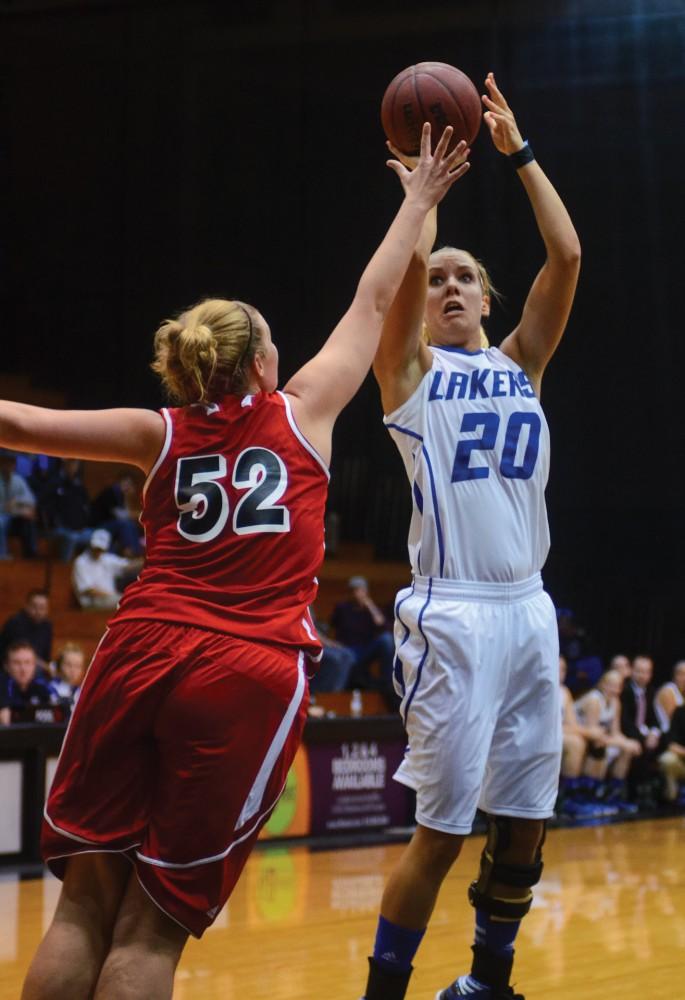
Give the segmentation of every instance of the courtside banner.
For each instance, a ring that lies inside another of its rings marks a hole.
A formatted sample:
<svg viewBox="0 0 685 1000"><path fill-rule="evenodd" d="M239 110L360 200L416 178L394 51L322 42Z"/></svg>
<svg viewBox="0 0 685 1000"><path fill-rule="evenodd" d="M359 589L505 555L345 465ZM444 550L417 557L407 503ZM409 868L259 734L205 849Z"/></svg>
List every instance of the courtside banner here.
<svg viewBox="0 0 685 1000"><path fill-rule="evenodd" d="M309 748L301 744L288 774L285 788L269 820L260 832L260 839L281 838L307 836L310 832L310 779L308 763Z"/></svg>
<svg viewBox="0 0 685 1000"><path fill-rule="evenodd" d="M354 740L308 746L308 752L311 794L311 835L330 834L408 824L410 810L410 794L406 788L393 780L392 776L403 758L404 741L399 739L394 741Z"/></svg>

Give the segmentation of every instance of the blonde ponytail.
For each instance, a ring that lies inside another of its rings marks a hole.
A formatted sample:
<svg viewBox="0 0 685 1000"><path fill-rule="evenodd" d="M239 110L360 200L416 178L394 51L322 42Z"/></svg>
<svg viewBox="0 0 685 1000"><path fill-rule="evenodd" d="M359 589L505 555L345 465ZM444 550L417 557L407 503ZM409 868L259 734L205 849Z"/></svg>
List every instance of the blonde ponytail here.
<svg viewBox="0 0 685 1000"><path fill-rule="evenodd" d="M161 378L170 398L181 405L214 402L229 393L241 395L247 391L249 380L249 364L262 345L251 306L235 301L216 299L207 299L193 306L177 319L164 321L156 333L154 343L155 359L151 367Z"/></svg>

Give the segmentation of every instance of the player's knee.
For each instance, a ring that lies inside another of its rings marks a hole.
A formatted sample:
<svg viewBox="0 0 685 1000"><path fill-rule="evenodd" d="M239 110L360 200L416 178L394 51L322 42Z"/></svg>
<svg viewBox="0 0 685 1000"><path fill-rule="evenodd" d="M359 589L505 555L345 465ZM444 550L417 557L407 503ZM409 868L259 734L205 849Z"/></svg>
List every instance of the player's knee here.
<svg viewBox="0 0 685 1000"><path fill-rule="evenodd" d="M63 888L58 905L58 916L82 924L94 935L99 932L109 936L131 871L130 864L123 855L98 853L74 855L68 859Z"/></svg>
<svg viewBox="0 0 685 1000"><path fill-rule="evenodd" d="M464 840L463 836L451 834L418 825L415 837L425 867L432 871L438 870L444 872L448 871L459 855Z"/></svg>
<svg viewBox="0 0 685 1000"><path fill-rule="evenodd" d="M188 934L180 925L158 907L143 889L137 880L132 880L118 913L112 939L112 947L122 949L122 961L125 965L127 949L132 946L143 951L152 951L159 954L167 954L177 961L187 940Z"/></svg>
<svg viewBox="0 0 685 1000"><path fill-rule="evenodd" d="M580 734L570 733L563 736L563 747L564 753L575 756L579 756L584 754L586 749L586 740Z"/></svg>
<svg viewBox="0 0 685 1000"><path fill-rule="evenodd" d="M509 834L510 838L508 850L502 852L510 860L518 861L523 863L535 861L539 854L545 835L545 822L541 820L533 820L511 819L509 826Z"/></svg>
<svg viewBox="0 0 685 1000"><path fill-rule="evenodd" d="M469 887L469 899L474 907L500 919L519 920L529 911L533 899L532 887L540 881L543 867L541 853L545 829L545 822L489 816L487 841L481 856L480 872L477 880Z"/></svg>

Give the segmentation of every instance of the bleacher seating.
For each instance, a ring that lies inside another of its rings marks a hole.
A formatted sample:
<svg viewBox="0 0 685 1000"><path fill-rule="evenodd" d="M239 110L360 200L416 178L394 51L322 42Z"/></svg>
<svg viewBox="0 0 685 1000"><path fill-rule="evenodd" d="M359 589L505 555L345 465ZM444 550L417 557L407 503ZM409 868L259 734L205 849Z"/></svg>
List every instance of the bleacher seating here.
<svg viewBox="0 0 685 1000"><path fill-rule="evenodd" d="M71 567L57 562L49 537L39 539L39 559L30 562L19 559L19 547L16 539L9 539L10 550L15 557L10 563L0 563L0 622L23 605L27 591L33 588L42 588L49 591L51 599L51 614L55 631L55 651L66 640L81 642L89 656L93 651L111 613L83 612L78 609L72 593L70 579ZM408 564L401 562L374 562L372 545L344 544L335 558L326 558L319 574L319 592L315 607L317 618L326 623L336 602L347 597L347 580L352 576L361 574L367 578L373 599L384 610L391 607L397 590L408 584L410 577ZM1 375L0 380L0 398L57 408L65 407L65 399L60 393L34 385L29 378L17 375ZM84 466L84 481L91 498L112 482L123 467L119 463L86 462ZM143 477L139 470L130 469L136 480L142 487Z"/></svg>
<svg viewBox="0 0 685 1000"><path fill-rule="evenodd" d="M70 580L71 566L41 558L29 561L18 559L0 563L0 623L23 606L27 592L32 589L44 589L49 592L51 604L50 616L54 630L53 655L68 641L74 641L83 646L88 660L91 656L105 628L111 612L85 612L79 609L74 599Z"/></svg>
<svg viewBox="0 0 685 1000"><path fill-rule="evenodd" d="M52 559L44 554L41 558L29 561L18 558L0 564L0 622L23 606L26 593L32 589L44 589L49 592L54 633L53 652L57 651L67 641L79 642L90 659L112 612L83 611L77 607L71 587L71 566ZM362 574L367 578L373 598L381 608L391 607L397 590L409 583L409 568L401 563L373 562L370 547L360 546L346 546L338 557L325 560L319 575L319 594L315 607L317 617L324 622L328 621L334 605L347 596L347 581L352 575Z"/></svg>
<svg viewBox="0 0 685 1000"><path fill-rule="evenodd" d="M319 583L319 590L315 608L317 618L324 622L328 621L335 603L348 598L347 582L352 576L361 575L367 579L371 596L380 609L392 608L397 591L410 583L411 577L408 563L377 561L373 560L373 546L360 544L344 544L335 558L326 558L318 575Z"/></svg>

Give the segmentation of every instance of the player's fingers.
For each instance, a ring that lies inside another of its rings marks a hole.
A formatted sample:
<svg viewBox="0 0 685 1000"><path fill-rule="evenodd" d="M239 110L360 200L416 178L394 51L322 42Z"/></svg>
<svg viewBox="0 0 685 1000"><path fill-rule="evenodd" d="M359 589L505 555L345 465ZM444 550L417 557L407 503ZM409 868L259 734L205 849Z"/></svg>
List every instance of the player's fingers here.
<svg viewBox="0 0 685 1000"><path fill-rule="evenodd" d="M448 147L454 131L452 126L448 125L443 132L435 149L434 156L437 161L441 161L445 156Z"/></svg>
<svg viewBox="0 0 685 1000"><path fill-rule="evenodd" d="M470 148L468 148L465 140L461 140L455 148L446 158L446 164L449 170L451 170L460 163L466 160L470 153Z"/></svg>
<svg viewBox="0 0 685 1000"><path fill-rule="evenodd" d="M482 95L482 101L489 110L494 112L494 113L507 116L513 119L513 114L507 106L502 106L490 98L486 95Z"/></svg>
<svg viewBox="0 0 685 1000"><path fill-rule="evenodd" d="M506 119L502 116L489 111L483 116L486 123L491 130L491 131L499 126L504 126Z"/></svg>
<svg viewBox="0 0 685 1000"><path fill-rule="evenodd" d="M420 155L421 159L425 159L430 156L431 136L431 128L430 123L424 122L422 129L420 148Z"/></svg>
<svg viewBox="0 0 685 1000"><path fill-rule="evenodd" d="M396 160L386 160L386 165L396 173L402 182L403 182L405 176L411 173L405 168L403 164Z"/></svg>
<svg viewBox="0 0 685 1000"><path fill-rule="evenodd" d="M461 178L470 168L470 162L466 161L454 169L449 171L448 176L450 184Z"/></svg>
<svg viewBox="0 0 685 1000"><path fill-rule="evenodd" d="M491 71L487 76L485 82L491 95L501 107L508 108L507 102L498 87L495 80L494 74Z"/></svg>
<svg viewBox="0 0 685 1000"><path fill-rule="evenodd" d="M406 166L410 170L414 169L418 162L418 157L408 155L397 149L389 139L386 143L387 148L393 153L396 158Z"/></svg>
<svg viewBox="0 0 685 1000"><path fill-rule="evenodd" d="M440 200L461 177L468 171L470 165L469 162L462 164L454 170L444 175L441 179L440 187L442 192L440 195Z"/></svg>

